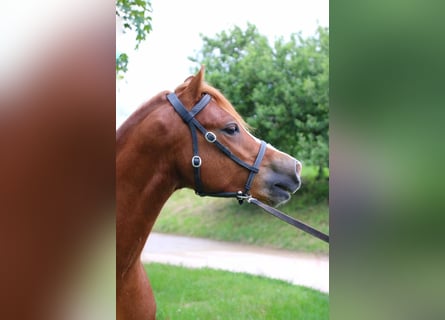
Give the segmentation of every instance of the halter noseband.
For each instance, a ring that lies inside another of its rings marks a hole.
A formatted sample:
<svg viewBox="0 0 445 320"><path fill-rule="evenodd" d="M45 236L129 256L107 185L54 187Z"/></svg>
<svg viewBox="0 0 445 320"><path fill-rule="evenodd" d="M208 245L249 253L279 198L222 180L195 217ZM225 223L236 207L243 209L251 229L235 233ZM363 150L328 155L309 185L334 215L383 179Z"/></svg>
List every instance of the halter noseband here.
<svg viewBox="0 0 445 320"><path fill-rule="evenodd" d="M191 160L191 163L194 170L195 190L196 194L203 196L226 197L236 197L241 205L244 200L250 197L249 193L254 177L259 171L259 167L265 153L267 144L261 140L259 152L253 165L248 164L236 156L226 147L218 141L216 135L212 132L205 129L195 118L196 115L206 107L211 100L211 96L209 94L205 94L197 104L192 108L190 112L187 110L178 98L175 93L169 93L167 98L175 110L189 127L191 132L192 140L193 156ZM204 192L201 180L200 168L202 164L202 160L199 155L198 144L196 129L197 129L203 134L206 141L213 144L228 157L239 165L250 171L243 191L233 192L208 193Z"/></svg>

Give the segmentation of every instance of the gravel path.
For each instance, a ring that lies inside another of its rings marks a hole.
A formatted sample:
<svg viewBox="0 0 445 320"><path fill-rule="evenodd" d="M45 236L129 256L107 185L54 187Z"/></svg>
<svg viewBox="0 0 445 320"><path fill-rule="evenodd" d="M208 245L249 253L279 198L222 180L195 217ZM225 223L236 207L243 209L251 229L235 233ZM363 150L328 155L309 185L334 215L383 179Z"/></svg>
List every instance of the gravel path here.
<svg viewBox="0 0 445 320"><path fill-rule="evenodd" d="M236 272L243 272L287 281L294 284L310 287L323 292L329 293L329 259L327 255L319 255L300 253L291 251L268 249L254 246L237 244L212 240L170 235L157 233L151 233L141 256L142 262L157 262L196 268L206 267Z"/></svg>

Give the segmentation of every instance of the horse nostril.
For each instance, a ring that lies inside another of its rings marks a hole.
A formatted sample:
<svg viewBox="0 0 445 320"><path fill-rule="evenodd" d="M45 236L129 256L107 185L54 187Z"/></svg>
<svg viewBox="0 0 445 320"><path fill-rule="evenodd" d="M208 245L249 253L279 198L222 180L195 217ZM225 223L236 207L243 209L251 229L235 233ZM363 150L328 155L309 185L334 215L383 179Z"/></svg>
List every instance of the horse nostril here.
<svg viewBox="0 0 445 320"><path fill-rule="evenodd" d="M301 186L301 179L299 175L297 175L297 185L296 192Z"/></svg>
<svg viewBox="0 0 445 320"><path fill-rule="evenodd" d="M296 161L296 176L297 186L295 192L300 188L301 184L301 178L302 164L298 160L294 160Z"/></svg>
<svg viewBox="0 0 445 320"><path fill-rule="evenodd" d="M296 161L296 170L297 176L300 176L301 175L302 165L298 160L294 160Z"/></svg>

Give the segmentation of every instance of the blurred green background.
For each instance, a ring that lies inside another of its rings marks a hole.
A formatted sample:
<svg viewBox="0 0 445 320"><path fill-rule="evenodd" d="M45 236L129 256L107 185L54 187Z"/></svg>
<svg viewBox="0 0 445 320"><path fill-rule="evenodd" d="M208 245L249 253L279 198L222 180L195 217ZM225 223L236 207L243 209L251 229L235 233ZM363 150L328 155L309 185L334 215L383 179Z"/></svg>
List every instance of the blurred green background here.
<svg viewBox="0 0 445 320"><path fill-rule="evenodd" d="M437 319L445 317L441 293L445 288L443 273L445 262L441 237L444 223L444 211L441 162L444 154L443 131L443 118L445 109L444 70L445 44L443 34L443 3L431 1L335 1L330 7L330 129L330 155L331 183L330 187L331 245L330 257L331 283L331 319Z"/></svg>

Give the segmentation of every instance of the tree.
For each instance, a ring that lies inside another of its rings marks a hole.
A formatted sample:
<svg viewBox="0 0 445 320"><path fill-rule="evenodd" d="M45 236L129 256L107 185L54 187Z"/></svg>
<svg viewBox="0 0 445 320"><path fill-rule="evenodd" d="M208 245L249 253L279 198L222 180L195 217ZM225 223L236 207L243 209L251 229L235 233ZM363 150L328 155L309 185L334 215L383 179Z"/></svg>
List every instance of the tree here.
<svg viewBox="0 0 445 320"><path fill-rule="evenodd" d="M151 17L150 15L152 11L150 0L116 0L116 15L122 19L124 31L129 30L136 30L136 43L135 48L137 49L142 41L144 41L152 29L151 22ZM116 58L116 75L121 78L127 70L128 60L128 55L125 53L121 53Z"/></svg>
<svg viewBox="0 0 445 320"><path fill-rule="evenodd" d="M275 41L271 47L267 38L259 33L254 25L248 24L246 30L236 27L231 30L221 32L213 38L201 36L204 42L203 47L191 60L207 66L206 78L208 82L222 91L251 126L255 128L256 135L286 152L294 155L305 163L319 167L319 179L323 174L323 168L328 167L328 91L329 55L329 33L327 28L318 27L316 35L305 39L299 34L293 34L288 42L281 38Z"/></svg>

